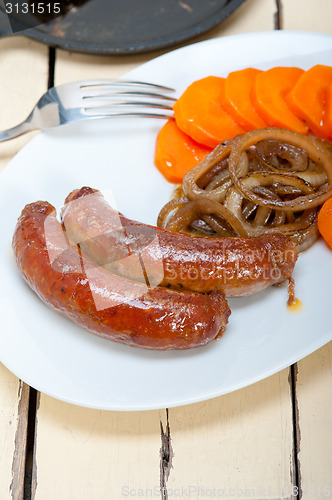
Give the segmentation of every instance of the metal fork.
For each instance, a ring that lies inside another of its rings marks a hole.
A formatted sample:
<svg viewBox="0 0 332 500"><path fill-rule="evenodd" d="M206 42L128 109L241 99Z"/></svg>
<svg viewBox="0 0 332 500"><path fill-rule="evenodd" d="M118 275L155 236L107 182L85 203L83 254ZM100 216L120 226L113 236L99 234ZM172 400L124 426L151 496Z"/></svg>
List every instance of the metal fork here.
<svg viewBox="0 0 332 500"><path fill-rule="evenodd" d="M0 132L0 142L8 140L33 130L43 130L65 124L90 119L98 119L116 117L141 117L167 119L173 118L172 106L176 99L168 94L176 92L172 88L145 82L139 82L124 80L89 80L69 83L50 88L39 100L26 120L14 127Z"/></svg>

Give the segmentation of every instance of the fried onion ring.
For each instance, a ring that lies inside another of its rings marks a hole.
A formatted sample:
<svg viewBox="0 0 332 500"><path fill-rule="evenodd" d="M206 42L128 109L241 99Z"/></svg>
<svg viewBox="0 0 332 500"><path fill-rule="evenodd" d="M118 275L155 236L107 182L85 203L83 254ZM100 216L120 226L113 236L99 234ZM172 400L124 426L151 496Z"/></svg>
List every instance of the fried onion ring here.
<svg viewBox="0 0 332 500"><path fill-rule="evenodd" d="M332 196L332 147L329 142L306 136L291 131L274 128L267 128L249 132L230 141L219 144L202 162L185 175L179 197L166 204L161 211L158 218L158 226L173 231L187 231L204 236L243 236L252 237L267 233L282 232L296 242L298 252L310 247L318 237L317 214L320 206L328 197Z"/></svg>

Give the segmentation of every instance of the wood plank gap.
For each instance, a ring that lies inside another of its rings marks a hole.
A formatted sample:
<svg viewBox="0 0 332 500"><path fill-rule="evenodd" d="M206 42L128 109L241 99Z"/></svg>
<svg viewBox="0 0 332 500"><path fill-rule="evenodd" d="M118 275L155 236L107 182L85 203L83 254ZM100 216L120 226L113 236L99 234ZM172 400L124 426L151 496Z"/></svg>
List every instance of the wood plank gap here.
<svg viewBox="0 0 332 500"><path fill-rule="evenodd" d="M11 496L12 500L22 500L24 496L25 475L24 474L26 463L27 432L28 420L27 412L26 410L29 397L29 386L20 380L19 382L18 399L18 414L17 419L18 419L15 437L15 446L12 467L12 481L10 487Z"/></svg>
<svg viewBox="0 0 332 500"><path fill-rule="evenodd" d="M37 486L37 467L36 450L37 438L38 416L38 410L39 412L41 393L37 391L36 400L36 415L35 419L34 440L33 452L32 463L32 468L31 489L31 500L35 499L36 490Z"/></svg>
<svg viewBox="0 0 332 500"><path fill-rule="evenodd" d="M27 439L26 454L25 465L24 488L24 500L31 500L32 481L33 471L33 454L35 439L35 426L36 414L37 392L34 388L30 388L29 399L28 419L27 428Z"/></svg>
<svg viewBox="0 0 332 500"><path fill-rule="evenodd" d="M55 67L56 49L51 47L49 49L49 63L48 82L48 89L54 86L55 72Z"/></svg>
<svg viewBox="0 0 332 500"><path fill-rule="evenodd" d="M300 440L301 436L300 432L299 413L298 403L296 389L296 384L298 368L296 363L290 366L290 386L291 390L292 410L293 439L293 478L293 495L296 500L301 500L302 496L301 481L301 474L299 457L300 445Z"/></svg>
<svg viewBox="0 0 332 500"><path fill-rule="evenodd" d="M160 421L161 437L160 460L160 482L161 500L168 500L167 483L170 473L172 466L172 460L174 455L173 450L171 439L170 425L169 420L169 412L167 407L166 410L166 422L165 431L162 421Z"/></svg>
<svg viewBox="0 0 332 500"><path fill-rule="evenodd" d="M277 30L282 30L283 28L283 23L282 10L283 12L282 5L282 0L276 0L276 11L274 14L274 29Z"/></svg>

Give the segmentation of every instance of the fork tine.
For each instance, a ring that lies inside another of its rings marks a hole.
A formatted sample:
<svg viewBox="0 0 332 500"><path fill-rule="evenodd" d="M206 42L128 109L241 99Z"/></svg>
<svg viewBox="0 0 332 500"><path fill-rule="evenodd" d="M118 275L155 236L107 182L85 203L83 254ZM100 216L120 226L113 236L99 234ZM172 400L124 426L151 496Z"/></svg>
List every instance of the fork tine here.
<svg viewBox="0 0 332 500"><path fill-rule="evenodd" d="M102 87L124 87L122 86L137 87L155 89L173 92L176 90L170 87L152 83L146 82L142 82L126 80L91 80L83 82L85 81L80 82L80 88L86 88L99 86Z"/></svg>
<svg viewBox="0 0 332 500"><path fill-rule="evenodd" d="M85 115L89 117L109 117L122 116L131 117L135 116L140 117L149 117L170 118L173 114L173 104L177 99L166 94L176 91L175 90L165 86L150 83L125 80L95 80L93 81L80 82L81 96L83 106L82 110ZM166 113L158 113L153 110L162 110Z"/></svg>
<svg viewBox="0 0 332 500"><path fill-rule="evenodd" d="M103 119L120 117L131 118L145 118L168 119L174 119L174 115L171 115L159 113L137 112L130 112L121 111L119 112L108 112L97 114L89 114L86 116L90 119Z"/></svg>
<svg viewBox="0 0 332 500"><path fill-rule="evenodd" d="M122 97L134 98L138 97L151 98L175 102L176 98L163 94L158 93L130 91L118 91L102 92L102 94L100 90L93 90L83 96L82 99L87 100L97 99L101 100L106 99Z"/></svg>
<svg viewBox="0 0 332 500"><path fill-rule="evenodd" d="M165 104L155 102L141 101L115 101L108 105L107 104L103 105L87 106L88 107L83 108L85 112L93 111L110 110L115 109L117 110L123 108L131 108L129 107L136 108L134 107L141 108L148 108L161 109L171 111L173 111L173 107Z"/></svg>

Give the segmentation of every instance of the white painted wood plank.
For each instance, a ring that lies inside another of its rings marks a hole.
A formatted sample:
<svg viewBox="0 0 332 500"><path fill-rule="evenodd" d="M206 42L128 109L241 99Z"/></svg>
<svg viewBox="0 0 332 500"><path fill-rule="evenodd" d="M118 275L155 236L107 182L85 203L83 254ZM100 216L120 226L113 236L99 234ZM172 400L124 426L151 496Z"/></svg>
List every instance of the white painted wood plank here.
<svg viewBox="0 0 332 500"><path fill-rule="evenodd" d="M223 36L234 35L244 33L272 30L274 29L274 14L276 11L276 4L275 0L246 0L235 12L215 29L213 35L218 36Z"/></svg>
<svg viewBox="0 0 332 500"><path fill-rule="evenodd" d="M303 495L302 500L321 499L332 498L332 377L332 341L325 346L298 363L296 390L298 419L299 425L298 429L299 451L298 455L299 463L299 474L301 487Z"/></svg>
<svg viewBox="0 0 332 500"><path fill-rule="evenodd" d="M298 456L299 464L299 478L302 491L302 500L307 500L323 498L332 498L332 398L332 343L329 344L297 364L297 371L296 392L297 402L299 451ZM332 34L332 2L328 0L283 0L283 29L313 31L323 33Z"/></svg>
<svg viewBox="0 0 332 500"><path fill-rule="evenodd" d="M28 386L21 382L0 363L0 472L0 498L4 500L10 499L23 500L24 471L25 463L26 432L28 412L29 392Z"/></svg>
<svg viewBox="0 0 332 500"><path fill-rule="evenodd" d="M164 411L138 412L109 412L86 409L67 404L41 394L37 417L35 460L34 495L35 500L104 500L138 496L140 491L152 491L154 499L159 493L160 482L159 455L161 446L160 419Z"/></svg>
<svg viewBox="0 0 332 500"><path fill-rule="evenodd" d="M15 125L25 118L47 86L48 58L48 49L40 44L19 37L15 38L11 37L0 41L0 70L1 74L0 85L0 129L5 129ZM0 498L5 500L10 499L23 499L24 470L25 464L26 441L29 395L29 388L8 371L4 366L0 364ZM0 170L4 167L10 160L33 135L28 136L1 144L0 151Z"/></svg>
<svg viewBox="0 0 332 500"><path fill-rule="evenodd" d="M184 487L183 498L190 500L212 496L225 499L235 499L289 498L286 494L292 491L293 479L293 448L292 415L288 369L254 385L231 394L208 401L186 407L170 409L169 414L171 439L174 452L173 465L167 484L169 500L175 500Z"/></svg>
<svg viewBox="0 0 332 500"><path fill-rule="evenodd" d="M282 23L283 29L290 30L298 30L332 34L332 25L331 21L332 15L332 4L331 0L282 0Z"/></svg>
<svg viewBox="0 0 332 500"><path fill-rule="evenodd" d="M68 52L61 50L57 50L55 69L55 83L58 84L81 79L110 78L117 78L138 66L151 59L154 54L155 57L163 53L159 51L149 55L144 54L140 55L129 56L110 56L86 55Z"/></svg>
<svg viewBox="0 0 332 500"><path fill-rule="evenodd" d="M10 37L0 40L0 69L1 73L0 84L0 130L6 129L16 125L25 119L28 115L37 101L47 88L48 72L48 48L41 44L22 37ZM34 132L1 144L0 153L0 171L10 160L36 133Z"/></svg>

